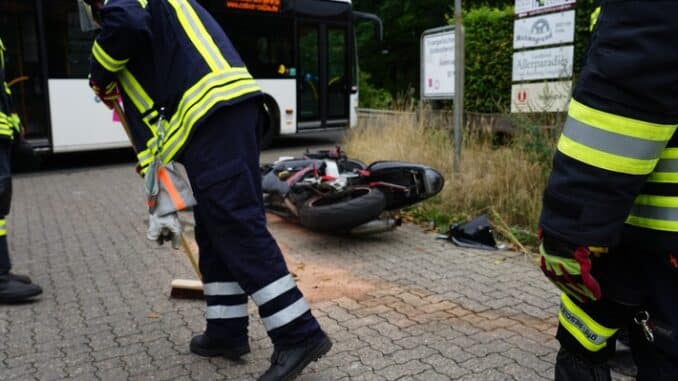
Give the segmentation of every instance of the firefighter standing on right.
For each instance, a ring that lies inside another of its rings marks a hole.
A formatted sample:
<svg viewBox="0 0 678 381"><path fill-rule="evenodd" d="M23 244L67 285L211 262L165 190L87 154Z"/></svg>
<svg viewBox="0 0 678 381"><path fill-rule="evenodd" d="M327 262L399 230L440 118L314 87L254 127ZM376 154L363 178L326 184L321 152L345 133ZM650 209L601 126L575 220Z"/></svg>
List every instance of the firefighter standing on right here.
<svg viewBox="0 0 678 381"><path fill-rule="evenodd" d="M545 194L540 226L543 234L541 253L542 270L562 291L557 337L561 344L556 363L555 380L611 380L607 361L613 353L617 331L634 321L630 335L634 359L638 367L638 380L678 380L678 191L678 38L678 1L647 1L604 0L593 33L586 61L578 79Z"/></svg>

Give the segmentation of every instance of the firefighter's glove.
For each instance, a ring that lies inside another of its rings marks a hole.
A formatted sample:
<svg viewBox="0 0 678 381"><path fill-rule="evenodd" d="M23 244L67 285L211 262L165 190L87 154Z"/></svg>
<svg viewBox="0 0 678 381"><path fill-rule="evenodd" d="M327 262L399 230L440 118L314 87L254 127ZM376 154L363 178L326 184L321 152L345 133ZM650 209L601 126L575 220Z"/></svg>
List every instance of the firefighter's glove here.
<svg viewBox="0 0 678 381"><path fill-rule="evenodd" d="M568 295L583 303L590 301L596 301L601 299L602 295L601 289L599 283L591 274L592 264L592 256L591 249L587 247L566 248L565 246L553 248L543 243L540 245L541 263L541 268L545 275L559 288ZM594 249L602 251L605 249L599 248Z"/></svg>
<svg viewBox="0 0 678 381"><path fill-rule="evenodd" d="M171 242L173 249L180 249L182 227L177 213L170 213L166 215L160 216L155 213L151 213L149 216L149 227L147 233L147 239L158 242L158 245L162 245L166 242Z"/></svg>
<svg viewBox="0 0 678 381"><path fill-rule="evenodd" d="M115 82L111 82L105 85L100 85L94 82L95 81L90 81L90 86L97 96L109 109L113 109L115 104L118 100L120 96L117 83Z"/></svg>
<svg viewBox="0 0 678 381"><path fill-rule="evenodd" d="M171 241L173 248L179 249L181 241L181 225L178 218L178 212L196 205L190 186L172 163L164 165L157 157L149 166L144 177L149 213L149 220L148 239L157 241L161 245L167 241Z"/></svg>

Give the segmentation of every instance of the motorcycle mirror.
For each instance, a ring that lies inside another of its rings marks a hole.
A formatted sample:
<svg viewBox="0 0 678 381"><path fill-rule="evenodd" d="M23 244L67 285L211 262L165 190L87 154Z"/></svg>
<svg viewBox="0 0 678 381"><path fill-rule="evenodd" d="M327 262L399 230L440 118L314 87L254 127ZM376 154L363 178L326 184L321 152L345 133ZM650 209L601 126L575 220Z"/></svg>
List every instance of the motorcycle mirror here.
<svg viewBox="0 0 678 381"><path fill-rule="evenodd" d="M79 13L80 28L84 32L89 32L100 29L99 24L95 20L92 14L90 6L86 4L83 0L76 0L78 5Z"/></svg>

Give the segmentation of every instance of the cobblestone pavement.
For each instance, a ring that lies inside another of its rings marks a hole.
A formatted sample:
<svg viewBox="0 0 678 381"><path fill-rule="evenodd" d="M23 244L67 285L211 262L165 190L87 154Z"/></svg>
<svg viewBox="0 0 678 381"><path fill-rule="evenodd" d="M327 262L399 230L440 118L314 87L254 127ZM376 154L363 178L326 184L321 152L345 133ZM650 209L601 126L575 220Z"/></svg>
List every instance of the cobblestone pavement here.
<svg viewBox="0 0 678 381"><path fill-rule="evenodd" d="M169 281L175 277L191 277L191 268L181 253L157 247L145 240L145 219L141 183L129 165L24 175L15 178L15 194L9 232L16 272L28 272L46 289L43 298L35 304L0 306L0 380L249 380L266 369L272 348L252 307L251 340L254 351L238 364L222 359L203 359L188 353L188 340L204 328L202 301L169 300ZM413 226L404 226L393 233L367 238L330 237L309 233L272 216L270 226L321 323L336 343L331 353L306 371L300 380L550 380L557 345L553 338L558 295L532 263L516 253L461 250Z"/></svg>

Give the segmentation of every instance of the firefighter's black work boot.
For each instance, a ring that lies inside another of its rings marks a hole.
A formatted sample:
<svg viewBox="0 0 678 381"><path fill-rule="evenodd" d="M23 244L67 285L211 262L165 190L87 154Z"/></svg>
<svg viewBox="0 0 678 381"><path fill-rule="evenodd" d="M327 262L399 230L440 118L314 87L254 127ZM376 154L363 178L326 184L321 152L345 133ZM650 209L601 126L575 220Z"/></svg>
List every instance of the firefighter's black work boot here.
<svg viewBox="0 0 678 381"><path fill-rule="evenodd" d="M244 355L250 353L250 347L248 343L238 345L234 345L230 343L219 340L212 339L205 334L201 334L192 338L190 345L190 350L191 352L200 356L207 357L223 356L231 360L238 360Z"/></svg>
<svg viewBox="0 0 678 381"><path fill-rule="evenodd" d="M563 348L561 348L557 355L555 370L555 381L611 381L610 367L606 363L596 364L586 360L570 352Z"/></svg>
<svg viewBox="0 0 678 381"><path fill-rule="evenodd" d="M31 278L29 276L21 274L17 274L13 273L10 272L8 275L10 279L17 281L21 283L27 284L31 284L32 282Z"/></svg>
<svg viewBox="0 0 678 381"><path fill-rule="evenodd" d="M27 301L43 293L40 286L30 283L25 283L8 273L0 274L0 303L14 303Z"/></svg>
<svg viewBox="0 0 678 381"><path fill-rule="evenodd" d="M294 347L282 349L275 349L271 359L271 366L264 375L259 378L259 381L291 381L297 378L306 366L319 359L331 349L332 343L330 339L323 333L321 338L316 338L309 342L304 342Z"/></svg>

